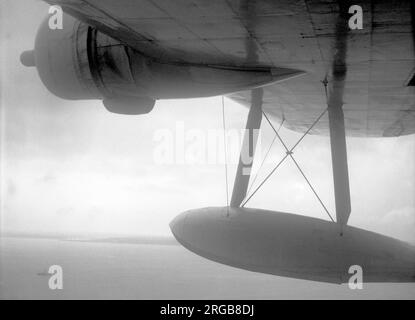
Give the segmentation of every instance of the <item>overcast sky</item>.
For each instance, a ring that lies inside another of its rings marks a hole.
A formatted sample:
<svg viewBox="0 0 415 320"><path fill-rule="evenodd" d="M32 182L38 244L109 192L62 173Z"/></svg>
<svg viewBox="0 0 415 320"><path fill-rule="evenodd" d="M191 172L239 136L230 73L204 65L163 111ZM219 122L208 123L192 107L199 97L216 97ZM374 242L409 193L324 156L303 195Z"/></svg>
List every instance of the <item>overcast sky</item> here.
<svg viewBox="0 0 415 320"><path fill-rule="evenodd" d="M189 165L177 164L161 165L154 162L154 153L158 145L155 136L159 130L168 129L173 132L183 124L186 130L201 129L204 134L213 129L222 129L221 98L166 101L158 101L151 115L139 116L121 116L108 113L99 101L79 102L64 101L51 95L42 84L35 69L22 67L18 57L23 50L32 49L37 28L48 12L48 7L39 0L1 0L1 129L2 163L1 224L2 231L62 233L90 235L100 233L134 235L142 234L169 235L168 223L180 212L194 208L226 205L224 168L223 164ZM377 139L348 139L352 203L351 225L368 229L415 243L415 135L399 138ZM323 210L293 165L288 161L252 200L248 206L289 212L328 219ZM334 204L329 142L327 137L310 137L305 139L295 155L330 210L334 215ZM240 129L244 126L247 112L244 108L226 99L227 127ZM261 172L263 177L281 157L283 149L276 145L270 159ZM272 138L272 131L264 125L261 149L265 152ZM281 134L292 144L300 135L283 129ZM229 183L233 183L235 166L230 166Z"/></svg>

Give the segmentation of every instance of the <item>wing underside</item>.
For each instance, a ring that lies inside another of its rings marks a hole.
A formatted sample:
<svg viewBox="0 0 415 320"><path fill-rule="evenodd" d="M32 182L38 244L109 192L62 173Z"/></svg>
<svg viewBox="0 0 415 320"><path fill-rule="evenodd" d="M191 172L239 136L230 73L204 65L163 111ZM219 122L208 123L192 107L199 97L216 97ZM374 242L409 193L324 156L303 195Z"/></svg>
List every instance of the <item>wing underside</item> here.
<svg viewBox="0 0 415 320"><path fill-rule="evenodd" d="M363 7L364 28L342 34L338 27L340 6L348 5L348 1L294 0L67 0L47 0L48 3L61 5L66 12L90 24L148 56L165 62L244 67L272 66L304 70L307 74L265 88L263 108L266 112L284 122L285 127L303 133L327 106L325 91L322 82L326 78L330 83L336 63L336 55L339 49L339 39L343 39L342 49L347 49L342 63L347 70L344 88L343 105L347 135L355 136L397 136L415 133L415 98L414 73L415 69L414 46L415 5L409 0L369 0L349 2ZM313 129L312 134L328 134L328 119L324 117ZM229 97L245 105L250 105L250 92L239 92Z"/></svg>

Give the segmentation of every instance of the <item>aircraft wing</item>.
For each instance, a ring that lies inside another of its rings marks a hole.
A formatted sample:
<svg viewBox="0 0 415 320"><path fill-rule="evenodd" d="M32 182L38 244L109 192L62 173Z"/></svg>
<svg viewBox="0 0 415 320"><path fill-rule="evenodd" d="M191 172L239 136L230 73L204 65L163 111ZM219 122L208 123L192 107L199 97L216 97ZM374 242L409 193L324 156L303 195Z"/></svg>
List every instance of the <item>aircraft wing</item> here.
<svg viewBox="0 0 415 320"><path fill-rule="evenodd" d="M243 67L273 66L304 70L306 75L266 87L264 91L264 111L284 122L285 127L303 133L326 107L326 96L322 82L326 77L329 82L336 63L335 58L340 47L346 50L343 63L347 70L343 98L346 128L347 134L353 136L397 136L415 133L415 59L414 55L415 5L412 0L363 0L357 1L283 0L45 0L50 4L61 5L66 12L110 35L148 56L161 61L178 63ZM350 5L360 5L363 9L363 30L351 30L344 36L344 30L338 27L339 3ZM310 133L317 134L328 134L328 118L323 118ZM239 92L231 95L231 99L250 105L250 92Z"/></svg>

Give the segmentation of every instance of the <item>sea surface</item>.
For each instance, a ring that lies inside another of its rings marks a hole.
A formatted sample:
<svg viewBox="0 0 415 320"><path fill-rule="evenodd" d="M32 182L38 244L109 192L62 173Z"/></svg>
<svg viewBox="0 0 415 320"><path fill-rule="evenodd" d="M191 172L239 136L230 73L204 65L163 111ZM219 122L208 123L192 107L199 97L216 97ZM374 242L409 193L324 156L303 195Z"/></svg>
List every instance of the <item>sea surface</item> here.
<svg viewBox="0 0 415 320"><path fill-rule="evenodd" d="M0 239L0 299L7 299L228 299L415 299L415 284L364 284L363 290L352 290L346 285L338 285L292 279L256 273L221 265L202 258L186 250L171 239L153 241L143 239L127 240L119 238L105 239L53 239L8 237ZM63 271L63 290L51 290L48 285L50 277L48 270L51 265L60 265Z"/></svg>

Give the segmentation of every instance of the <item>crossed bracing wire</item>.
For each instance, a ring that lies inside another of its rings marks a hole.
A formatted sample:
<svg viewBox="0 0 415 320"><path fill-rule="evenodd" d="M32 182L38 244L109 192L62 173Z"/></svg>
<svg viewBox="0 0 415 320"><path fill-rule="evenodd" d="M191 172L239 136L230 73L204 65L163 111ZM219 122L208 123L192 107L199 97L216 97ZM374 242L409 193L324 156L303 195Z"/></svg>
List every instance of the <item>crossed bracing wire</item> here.
<svg viewBox="0 0 415 320"><path fill-rule="evenodd" d="M293 153L296 148L310 131L311 131L318 122L324 115L327 112L328 108L326 108L301 137L290 150L281 137L279 133L279 129L277 130L272 123L268 117L265 112L262 112L265 118L273 130L276 136L286 151L285 155L280 161L273 169L258 186L242 203L241 207L244 207L249 201L260 189L269 179L284 162L288 157L290 157L298 169L301 174L304 178L326 213L333 222L335 221L325 205L308 178L307 177L294 157ZM265 160L269 153L269 150L264 158L260 167L261 168ZM274 139L271 145L271 147L275 140ZM252 188L253 184L252 184L250 189Z"/></svg>
<svg viewBox="0 0 415 320"><path fill-rule="evenodd" d="M273 139L251 184L247 193L247 197L242 202L241 207L244 207L249 201L269 179L284 162L289 156L305 180L332 222L335 222L332 216L325 205L313 186L296 160L293 155L295 149L303 140L320 120L328 110L328 89L327 87L328 83L327 78L322 81L324 87L327 104L327 108L319 115L308 129L294 145L290 150L280 136L279 132L286 119L283 119L278 130L274 126L264 111L262 113L275 134ZM269 154L274 143L277 138L280 142L286 151L285 155L250 195L250 192L258 177L259 172L264 164L266 159ZM227 206L229 205L228 186L227 152L225 132L226 128L225 123L225 108L224 97L222 97L222 116L224 133L225 155L225 170L226 180Z"/></svg>

